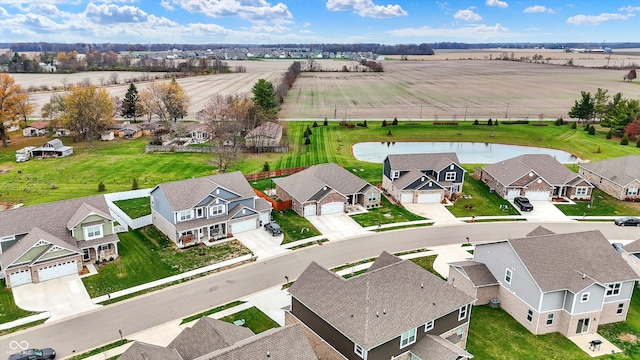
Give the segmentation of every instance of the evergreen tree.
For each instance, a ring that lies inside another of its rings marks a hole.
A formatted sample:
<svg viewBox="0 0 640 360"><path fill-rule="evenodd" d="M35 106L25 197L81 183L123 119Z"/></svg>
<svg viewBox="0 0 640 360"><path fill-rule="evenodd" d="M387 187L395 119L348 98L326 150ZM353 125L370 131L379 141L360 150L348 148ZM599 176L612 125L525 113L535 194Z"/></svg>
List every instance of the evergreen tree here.
<svg viewBox="0 0 640 360"><path fill-rule="evenodd" d="M131 83L122 101L121 114L124 118L129 119L133 119L136 123L136 118L141 115L141 107L139 101L140 101L137 88L133 83Z"/></svg>

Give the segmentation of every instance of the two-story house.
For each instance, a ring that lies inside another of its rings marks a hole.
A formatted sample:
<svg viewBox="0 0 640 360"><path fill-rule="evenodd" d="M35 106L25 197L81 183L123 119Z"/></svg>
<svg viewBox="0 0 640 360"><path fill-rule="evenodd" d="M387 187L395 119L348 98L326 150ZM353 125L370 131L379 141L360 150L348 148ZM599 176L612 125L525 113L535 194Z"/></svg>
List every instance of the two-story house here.
<svg viewBox="0 0 640 360"><path fill-rule="evenodd" d="M475 299L410 261L401 259L384 251L365 273L346 279L312 262L289 289L292 298L290 311L285 314L285 322L289 324L301 322L309 329L308 334L318 340L312 342L323 359L376 360L403 359L465 359L473 356L464 350L466 344L472 303Z"/></svg>
<svg viewBox="0 0 640 360"><path fill-rule="evenodd" d="M275 179L277 196L284 201L292 201L291 206L294 211L301 216L322 215L345 212L345 206L354 205L359 205L365 208L374 208L380 206L381 194L377 188L353 173L334 163L327 163L315 165L287 177Z"/></svg>
<svg viewBox="0 0 640 360"><path fill-rule="evenodd" d="M0 269L8 287L31 283L36 283L67 275L80 273L84 263L104 259L114 259L118 257L118 238L115 233L114 218L111 216L104 196L101 195L1 211L0 212Z"/></svg>
<svg viewBox="0 0 640 360"><path fill-rule="evenodd" d="M150 197L152 216L152 223L180 247L189 246L213 239L227 237L235 233L256 229L260 226L269 222L272 206L267 201L257 196L241 172L233 172L160 184L151 190Z"/></svg>
<svg viewBox="0 0 640 360"><path fill-rule="evenodd" d="M481 286L493 286L494 293L493 298L498 299L500 305L517 321L534 334L559 332L566 336L596 332L599 325L625 321L637 276L599 231L592 231L563 234L548 234L538 231L542 235L534 235L523 238L476 244L473 262L451 263L448 281L468 293ZM470 270L477 274L488 271L495 279L486 281L490 276L470 276ZM485 303L491 296L487 294L478 298L478 305Z"/></svg>
<svg viewBox="0 0 640 360"><path fill-rule="evenodd" d="M456 153L429 153L425 154L402 154L388 155L383 162L382 188L400 203L437 203L454 194L462 192L465 170L461 167Z"/></svg>

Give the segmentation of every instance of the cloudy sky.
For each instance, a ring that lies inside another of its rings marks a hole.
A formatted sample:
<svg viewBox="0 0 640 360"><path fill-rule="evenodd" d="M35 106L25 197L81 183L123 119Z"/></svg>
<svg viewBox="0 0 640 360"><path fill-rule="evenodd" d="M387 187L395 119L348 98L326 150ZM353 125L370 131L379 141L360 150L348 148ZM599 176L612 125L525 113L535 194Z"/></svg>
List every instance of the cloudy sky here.
<svg viewBox="0 0 640 360"><path fill-rule="evenodd" d="M241 43L254 44L277 43L340 43L369 42L386 44L450 42L614 42L639 41L637 24L640 19L640 0L599 0L566 2L562 1L459 0L449 1L410 0L128 0L82 1L78 0L0 0L0 42L14 42L161 43Z"/></svg>

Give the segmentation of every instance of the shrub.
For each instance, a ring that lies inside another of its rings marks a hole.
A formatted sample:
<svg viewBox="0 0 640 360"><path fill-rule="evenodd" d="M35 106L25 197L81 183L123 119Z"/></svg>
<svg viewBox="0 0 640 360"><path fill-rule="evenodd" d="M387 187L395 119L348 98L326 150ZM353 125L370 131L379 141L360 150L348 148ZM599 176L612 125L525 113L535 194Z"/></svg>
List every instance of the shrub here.
<svg viewBox="0 0 640 360"><path fill-rule="evenodd" d="M392 123L392 125L398 125L398 122L397 117L394 117L394 119Z"/></svg>
<svg viewBox="0 0 640 360"><path fill-rule="evenodd" d="M590 126L589 131L588 129L588 134L591 135L595 135L595 126Z"/></svg>
<svg viewBox="0 0 640 360"><path fill-rule="evenodd" d="M479 125L479 123L478 119L475 119L473 123L473 125Z"/></svg>
<svg viewBox="0 0 640 360"><path fill-rule="evenodd" d="M132 187L131 189L133 190L137 190L139 188L137 178L133 178L132 183Z"/></svg>
<svg viewBox="0 0 640 360"><path fill-rule="evenodd" d="M328 126L328 121L326 117L324 119L324 124L322 125L327 126Z"/></svg>
<svg viewBox="0 0 640 360"><path fill-rule="evenodd" d="M314 121L313 125L311 126L315 127L313 128L318 127L318 125L317 121Z"/></svg>
<svg viewBox="0 0 640 360"><path fill-rule="evenodd" d="M387 136L392 136L391 130L389 130L387 134Z"/></svg>
<svg viewBox="0 0 640 360"><path fill-rule="evenodd" d="M309 134L307 135L312 135L312 132L309 126L310 125L307 125L306 132Z"/></svg>
<svg viewBox="0 0 640 360"><path fill-rule="evenodd" d="M493 124L493 126L498 126L499 125L499 121L496 119Z"/></svg>
<svg viewBox="0 0 640 360"><path fill-rule="evenodd" d="M502 121L502 124L507 125L528 124L529 124L529 121L527 120L508 120L506 121Z"/></svg>
<svg viewBox="0 0 640 360"><path fill-rule="evenodd" d="M311 142L310 138L306 137L308 138L305 138L305 143L303 144L307 145L311 144Z"/></svg>
<svg viewBox="0 0 640 360"><path fill-rule="evenodd" d="M493 122L491 118L490 118L487 123L488 126L493 126Z"/></svg>
<svg viewBox="0 0 640 360"><path fill-rule="evenodd" d="M263 165L263 171L270 171L270 167L269 162L265 161L265 163Z"/></svg>
<svg viewBox="0 0 640 360"><path fill-rule="evenodd" d="M103 182L101 181L98 185L98 192L102 192L106 191L106 188Z"/></svg>
<svg viewBox="0 0 640 360"><path fill-rule="evenodd" d="M366 118L364 121L364 127L367 128L368 127Z"/></svg>
<svg viewBox="0 0 640 360"><path fill-rule="evenodd" d="M577 129L577 125L576 122L573 122L571 125L571 129Z"/></svg>
<svg viewBox="0 0 640 360"><path fill-rule="evenodd" d="M386 127L387 125L386 118L384 121L383 119L382 126L382 127Z"/></svg>
<svg viewBox="0 0 640 360"><path fill-rule="evenodd" d="M589 123L588 125L587 123L584 127L584 131L587 132L589 131L590 127Z"/></svg>
<svg viewBox="0 0 640 360"><path fill-rule="evenodd" d="M595 152L597 153L601 153L602 151L600 146L597 147Z"/></svg>
<svg viewBox="0 0 640 360"><path fill-rule="evenodd" d="M629 139L627 135L624 135L620 141L620 144L623 145L628 145L629 143Z"/></svg>
<svg viewBox="0 0 640 360"><path fill-rule="evenodd" d="M640 138L639 138L636 143L636 147L639 148L640 148Z"/></svg>
<svg viewBox="0 0 640 360"><path fill-rule="evenodd" d="M606 135L606 139L611 139L612 137L612 129L610 129L607 133Z"/></svg>
<svg viewBox="0 0 640 360"><path fill-rule="evenodd" d="M557 118L554 122L554 125L559 126L563 125L563 121L562 117Z"/></svg>

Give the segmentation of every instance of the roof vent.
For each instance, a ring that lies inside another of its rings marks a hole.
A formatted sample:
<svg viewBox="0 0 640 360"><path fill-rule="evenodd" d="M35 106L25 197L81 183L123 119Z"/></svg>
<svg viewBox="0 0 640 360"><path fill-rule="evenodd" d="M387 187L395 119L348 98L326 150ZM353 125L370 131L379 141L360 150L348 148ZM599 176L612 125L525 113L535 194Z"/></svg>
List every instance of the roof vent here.
<svg viewBox="0 0 640 360"><path fill-rule="evenodd" d="M529 177L533 177L534 175L533 171L532 173L531 171L529 174Z"/></svg>
<svg viewBox="0 0 640 360"><path fill-rule="evenodd" d="M582 275L582 279L585 279L586 278L586 274L583 273Z"/></svg>
<svg viewBox="0 0 640 360"><path fill-rule="evenodd" d="M327 189L326 185L325 187L324 185L323 190L326 191Z"/></svg>
<svg viewBox="0 0 640 360"><path fill-rule="evenodd" d="M266 356L267 354L268 359L270 356L270 351L268 350Z"/></svg>
<svg viewBox="0 0 640 360"><path fill-rule="evenodd" d="M383 314L386 314L386 309L383 309Z"/></svg>
<svg viewBox="0 0 640 360"><path fill-rule="evenodd" d="M436 304L437 303L433 302L432 305L435 306Z"/></svg>
<svg viewBox="0 0 640 360"><path fill-rule="evenodd" d="M422 283L421 282L420 286L423 290L424 287L424 284Z"/></svg>
<svg viewBox="0 0 640 360"><path fill-rule="evenodd" d="M379 313L380 312L376 311L376 317L379 317Z"/></svg>

